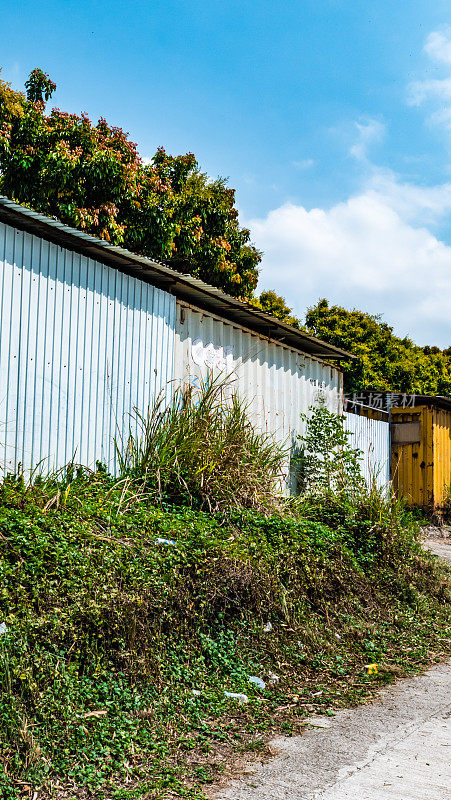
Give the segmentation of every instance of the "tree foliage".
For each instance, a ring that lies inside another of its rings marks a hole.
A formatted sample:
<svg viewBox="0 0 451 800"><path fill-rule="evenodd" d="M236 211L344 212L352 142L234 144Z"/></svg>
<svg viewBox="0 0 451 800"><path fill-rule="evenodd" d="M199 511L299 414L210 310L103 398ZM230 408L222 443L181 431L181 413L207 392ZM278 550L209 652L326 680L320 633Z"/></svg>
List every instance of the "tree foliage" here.
<svg viewBox="0 0 451 800"><path fill-rule="evenodd" d="M267 313L296 328L300 329L301 326L299 320L292 314L292 310L287 304L284 298L278 295L272 290L264 290L260 295L258 299L256 298L252 301L255 306Z"/></svg>
<svg viewBox="0 0 451 800"><path fill-rule="evenodd" d="M77 115L54 108L47 115L44 105L57 87L42 70L35 69L26 83L27 94L16 92L6 83L0 80L0 192L19 202L110 242L144 255L169 262L177 269L191 273L235 296L250 298L257 284L260 253L250 242L250 232L239 225L234 193L221 178L213 180L201 172L194 154L171 156L161 147L147 165L141 159L136 146L122 129L109 125L103 117L94 125L86 114Z"/></svg>
<svg viewBox="0 0 451 800"><path fill-rule="evenodd" d="M407 337L402 339L394 335L393 328L383 321L380 316L366 313L356 310L348 311L340 306L329 306L327 300L322 299L316 305L308 310L306 316L306 329L312 334L357 356L357 360L343 364L345 376L345 387L347 391L358 391L362 389L388 390L417 393L447 395L451 396L451 349L443 351L436 347L421 347L416 345Z"/></svg>
<svg viewBox="0 0 451 800"><path fill-rule="evenodd" d="M27 99L32 102L45 102L50 99L56 89L56 84L51 80L49 76L40 69L36 68L31 72L29 77L25 84Z"/></svg>

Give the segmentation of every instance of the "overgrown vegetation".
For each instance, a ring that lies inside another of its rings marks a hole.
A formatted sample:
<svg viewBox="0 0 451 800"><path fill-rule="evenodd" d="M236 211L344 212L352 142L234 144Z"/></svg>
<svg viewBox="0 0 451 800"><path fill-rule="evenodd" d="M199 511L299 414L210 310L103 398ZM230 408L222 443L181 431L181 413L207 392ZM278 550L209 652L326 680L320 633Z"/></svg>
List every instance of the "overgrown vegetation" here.
<svg viewBox="0 0 451 800"><path fill-rule="evenodd" d="M27 484L23 476L8 476L0 486L0 783L2 800L16 800L20 797L103 799L202 797L202 785L216 778L239 749L259 750L268 731L294 732L313 709L331 714L335 706L359 701L392 676L412 672L449 652L450 574L420 549L417 524L403 506L373 490L311 492L276 507L244 508L218 490L219 474L210 484L199 477L187 483L195 463L182 455L176 433L181 429L208 462L215 450L209 426L220 434L227 456L220 466L230 493L239 489L233 460L235 451L226 432L235 430L221 402L219 416L188 401L178 409L179 424L160 410L149 427L143 419L143 441L133 440L125 476L115 481L102 470L93 473L71 467L64 474ZM242 706L223 692L244 693L250 701ZM364 664L378 662L378 675L366 675ZM235 406L238 432L243 430L243 408ZM255 675L267 682L264 690L249 681ZM204 431L200 439L194 436L193 419ZM194 506L217 507L215 514ZM178 470L169 471L176 453ZM239 498L248 502L248 489Z"/></svg>
<svg viewBox="0 0 451 800"><path fill-rule="evenodd" d="M1 717L3 798L18 797L24 785L40 789L40 797L48 797L52 786L64 787L77 797L88 787L96 798L131 796L115 793L129 781L142 797L195 796L195 788L218 771L208 763L218 753L265 732L273 722L287 731L315 706L325 707L361 696L376 682L401 669L412 670L443 654L449 644L445 627L449 588L430 557L420 554L413 527L406 531L404 518L396 527L374 507L307 506L284 516L245 511L213 515L180 506L151 506L133 485L116 484L101 473L26 487L21 480L7 479L0 489L1 617L7 629L1 638ZM265 677L276 672L281 681L262 694L247 681L250 674ZM224 698L223 690L247 693L251 705L240 707ZM383 665L378 679L364 677L363 664L374 660Z"/></svg>
<svg viewBox="0 0 451 800"><path fill-rule="evenodd" d="M135 410L134 421L137 434L131 431L126 448L123 442L117 442L117 450L122 474L141 481L151 496L214 510L226 507L274 507L280 493L284 462L288 453L270 437L256 432L248 418L246 406L225 380L208 378L197 391L176 389L170 406L165 407L163 396L158 399L146 416Z"/></svg>

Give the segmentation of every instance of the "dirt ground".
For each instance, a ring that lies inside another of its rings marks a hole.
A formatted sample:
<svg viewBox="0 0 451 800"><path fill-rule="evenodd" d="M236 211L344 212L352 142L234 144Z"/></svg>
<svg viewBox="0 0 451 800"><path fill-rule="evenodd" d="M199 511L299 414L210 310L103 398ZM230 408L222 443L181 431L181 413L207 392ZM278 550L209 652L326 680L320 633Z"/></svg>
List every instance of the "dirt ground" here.
<svg viewBox="0 0 451 800"><path fill-rule="evenodd" d="M429 548L433 553L451 562L451 526L445 525L440 527L430 526L423 528L423 538L425 546Z"/></svg>

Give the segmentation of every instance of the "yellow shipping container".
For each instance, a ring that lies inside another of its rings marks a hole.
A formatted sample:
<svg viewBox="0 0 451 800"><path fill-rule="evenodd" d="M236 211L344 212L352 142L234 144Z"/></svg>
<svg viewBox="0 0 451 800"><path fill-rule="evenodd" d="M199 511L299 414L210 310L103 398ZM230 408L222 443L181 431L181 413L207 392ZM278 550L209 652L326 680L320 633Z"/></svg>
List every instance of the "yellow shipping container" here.
<svg viewBox="0 0 451 800"><path fill-rule="evenodd" d="M392 447L392 479L397 495L406 499L409 504L440 513L444 508L448 490L451 484L451 398L419 396L414 408L392 408L392 423L391 427Z"/></svg>

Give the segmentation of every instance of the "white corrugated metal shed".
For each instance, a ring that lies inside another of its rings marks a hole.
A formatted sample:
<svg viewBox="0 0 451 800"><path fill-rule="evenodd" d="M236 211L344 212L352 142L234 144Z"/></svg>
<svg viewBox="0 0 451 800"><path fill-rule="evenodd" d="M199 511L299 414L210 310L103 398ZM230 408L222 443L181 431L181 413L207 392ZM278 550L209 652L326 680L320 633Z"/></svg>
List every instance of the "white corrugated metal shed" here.
<svg viewBox="0 0 451 800"><path fill-rule="evenodd" d="M292 442L299 431L299 417L321 390L331 410L341 410L342 387L340 369L329 362L349 357L346 352L295 329L197 279L73 229L0 197L0 461L4 470L16 470L19 463L31 468L43 461L43 469L58 468L72 459L93 467L98 459L115 471L113 437L125 436L133 406L145 411L161 390L170 395L175 378L186 382L206 371L209 363L230 366L239 391L250 404L251 415L260 429L273 433L279 440Z"/></svg>
<svg viewBox="0 0 451 800"><path fill-rule="evenodd" d="M339 369L325 361L303 353L279 342L275 342L236 323L222 319L178 300L177 306L174 375L175 380L195 389L211 373L230 382L230 388L246 401L249 416L257 429L273 436L277 442L290 448L296 445L297 436L303 432L305 426L300 417L317 401L319 394L323 397L329 410L340 414L342 410L342 375ZM286 460L286 479L292 491L296 490L295 469L290 470L290 458Z"/></svg>
<svg viewBox="0 0 451 800"><path fill-rule="evenodd" d="M381 488L388 486L390 479L390 427L387 419L374 419L354 413L345 412L344 428L351 434L350 441L351 446L361 451L360 465L362 474L368 486L375 485Z"/></svg>
<svg viewBox="0 0 451 800"><path fill-rule="evenodd" d="M101 263L0 222L0 463L6 472L16 471L20 462L26 470L41 462L43 471L57 469L72 460L91 467L100 460L115 472L114 438L126 437L133 407L146 408L161 390L166 391L172 378L175 311L175 298L159 289Z"/></svg>

